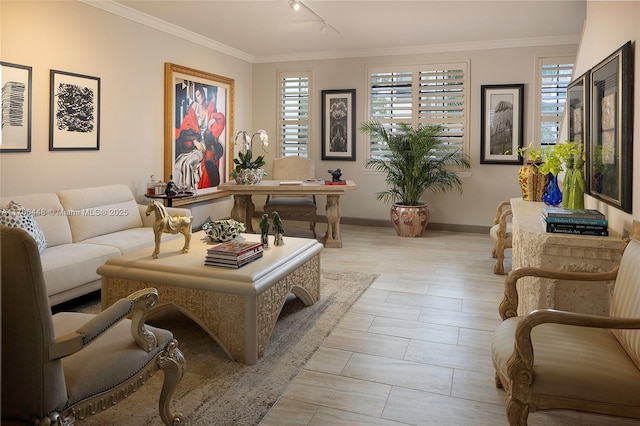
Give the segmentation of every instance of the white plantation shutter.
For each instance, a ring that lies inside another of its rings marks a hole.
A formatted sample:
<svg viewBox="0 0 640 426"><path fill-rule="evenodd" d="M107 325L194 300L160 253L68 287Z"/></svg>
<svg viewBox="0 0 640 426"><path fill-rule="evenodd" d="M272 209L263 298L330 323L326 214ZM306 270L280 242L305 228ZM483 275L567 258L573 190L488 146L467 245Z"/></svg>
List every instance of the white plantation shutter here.
<svg viewBox="0 0 640 426"><path fill-rule="evenodd" d="M369 117L378 121L393 131L399 123L406 123L415 128L420 125L440 125L444 127L443 137L449 144L451 150L468 150L466 133L468 116L466 112L467 63L457 63L453 64L440 64L387 68L373 68L369 70ZM374 157L383 155L388 152L386 146L373 139L370 143L370 156Z"/></svg>
<svg viewBox="0 0 640 426"><path fill-rule="evenodd" d="M466 63L459 64L446 64L435 67L420 69L420 91L418 117L419 125L441 125L445 128L442 137L448 144L448 151L465 150L466 145L465 134L467 116L466 111L466 78L467 70Z"/></svg>
<svg viewBox="0 0 640 426"><path fill-rule="evenodd" d="M309 131L309 104L310 72L284 72L279 74L279 87L281 104L280 113L280 144L282 156L295 156L308 157Z"/></svg>
<svg viewBox="0 0 640 426"><path fill-rule="evenodd" d="M552 58L539 58L539 67L540 89L539 112L538 116L540 121L538 138L541 146L552 145L556 144L560 130L566 99L566 89L571 80L574 64L574 58L562 57Z"/></svg>

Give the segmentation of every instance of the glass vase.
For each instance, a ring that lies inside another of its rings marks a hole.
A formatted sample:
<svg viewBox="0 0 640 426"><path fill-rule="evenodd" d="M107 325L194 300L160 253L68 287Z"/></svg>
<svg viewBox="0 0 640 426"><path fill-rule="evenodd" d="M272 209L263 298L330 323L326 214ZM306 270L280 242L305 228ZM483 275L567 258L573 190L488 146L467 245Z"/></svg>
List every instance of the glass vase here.
<svg viewBox="0 0 640 426"><path fill-rule="evenodd" d="M543 195L543 202L550 206L558 206L562 201L562 193L559 187L557 178L558 177L552 174L549 174L546 186Z"/></svg>

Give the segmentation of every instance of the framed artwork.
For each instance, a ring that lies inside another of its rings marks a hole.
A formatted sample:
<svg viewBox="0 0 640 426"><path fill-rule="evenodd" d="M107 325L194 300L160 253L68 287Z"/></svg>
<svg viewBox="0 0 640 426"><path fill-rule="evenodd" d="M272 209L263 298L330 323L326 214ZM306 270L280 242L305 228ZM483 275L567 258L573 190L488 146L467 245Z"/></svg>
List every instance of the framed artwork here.
<svg viewBox="0 0 640 426"><path fill-rule="evenodd" d="M355 117L355 89L348 89L344 90L322 90L322 160L335 160L356 161L356 151L355 138L356 134Z"/></svg>
<svg viewBox="0 0 640 426"><path fill-rule="evenodd" d="M50 136L49 151L64 150L99 150L100 134L100 78L55 70L50 70L50 77L51 91L50 96Z"/></svg>
<svg viewBox="0 0 640 426"><path fill-rule="evenodd" d="M1 90L2 107L1 112L2 119L0 139L0 152L31 152L31 146L32 74L32 67L4 62L0 62Z"/></svg>
<svg viewBox="0 0 640 426"><path fill-rule="evenodd" d="M631 214L632 206L632 177L633 97L633 64L631 42L628 42L594 67L591 71L590 105L591 111L591 134L587 155L587 181L588 191L591 196Z"/></svg>
<svg viewBox="0 0 640 426"><path fill-rule="evenodd" d="M523 159L518 153L518 148L523 147L524 89L524 84L515 84L511 85L481 85L481 164L523 164Z"/></svg>
<svg viewBox="0 0 640 426"><path fill-rule="evenodd" d="M567 88L568 126L568 140L577 144L582 144L584 148L589 140L590 128L590 113L589 109L590 101L590 71L588 71L568 84Z"/></svg>
<svg viewBox="0 0 640 426"><path fill-rule="evenodd" d="M165 62L165 179L168 181L172 175L175 183L183 189L197 189L200 193L213 192L218 185L227 181L233 164L233 123L235 83L233 79Z"/></svg>

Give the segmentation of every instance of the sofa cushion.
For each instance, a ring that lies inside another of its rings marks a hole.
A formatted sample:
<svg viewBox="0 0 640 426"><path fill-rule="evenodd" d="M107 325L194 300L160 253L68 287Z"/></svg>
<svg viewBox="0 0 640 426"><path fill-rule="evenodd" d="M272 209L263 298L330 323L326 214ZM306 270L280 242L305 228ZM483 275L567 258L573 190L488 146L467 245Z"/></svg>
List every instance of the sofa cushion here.
<svg viewBox="0 0 640 426"><path fill-rule="evenodd" d="M47 241L47 247L57 246L63 244L68 244L72 242L71 231L66 215L58 197L55 193L40 193L36 194L24 195L9 197L2 197L0 205L5 206L11 201L14 201L26 208L33 214Z"/></svg>
<svg viewBox="0 0 640 426"><path fill-rule="evenodd" d="M75 243L46 248L41 255L42 268L45 275L48 296L52 296L90 282L100 279L96 271L98 267L102 266L108 259L122 255L120 251L114 247L91 244Z"/></svg>
<svg viewBox="0 0 640 426"><path fill-rule="evenodd" d="M27 231L36 242L39 252L42 252L47 246L46 238L34 217L32 213L19 204L12 200L6 207L0 210L0 225L18 228Z"/></svg>
<svg viewBox="0 0 640 426"><path fill-rule="evenodd" d="M111 185L105 186L61 191L57 193L64 208L68 213L68 218L72 234L73 242L79 242L89 238L123 230L142 226L142 220L139 213L139 207L133 195L128 187L124 185Z"/></svg>
<svg viewBox="0 0 640 426"><path fill-rule="evenodd" d="M96 244L114 247L124 254L144 248L149 248L150 257L155 243L155 237L153 229L149 227L129 229L89 238L83 241L83 244ZM166 241L180 237L183 238L182 234L173 234L163 233L161 241Z"/></svg>

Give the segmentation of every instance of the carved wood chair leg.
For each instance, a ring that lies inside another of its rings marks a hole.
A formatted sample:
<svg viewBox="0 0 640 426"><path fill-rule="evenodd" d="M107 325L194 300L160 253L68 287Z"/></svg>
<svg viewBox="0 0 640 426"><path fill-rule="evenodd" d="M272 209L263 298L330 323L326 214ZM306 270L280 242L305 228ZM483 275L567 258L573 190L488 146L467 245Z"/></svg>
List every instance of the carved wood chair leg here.
<svg viewBox="0 0 640 426"><path fill-rule="evenodd" d="M494 267L494 274L503 275L504 273L504 247L501 243L496 246L497 261Z"/></svg>
<svg viewBox="0 0 640 426"><path fill-rule="evenodd" d="M184 419L181 413L173 413L171 409L171 404L176 388L182 377L185 367L185 360L183 355L177 347L177 341L174 340L160 357L158 363L159 367L163 372L164 376L164 380L159 402L159 409L161 418L164 424L168 426L179 426L185 424Z"/></svg>
<svg viewBox="0 0 640 426"><path fill-rule="evenodd" d="M527 422L529 411L528 406L516 400L509 396L506 403L506 408L507 416L510 426L527 426Z"/></svg>

